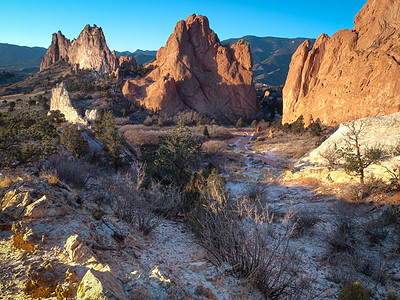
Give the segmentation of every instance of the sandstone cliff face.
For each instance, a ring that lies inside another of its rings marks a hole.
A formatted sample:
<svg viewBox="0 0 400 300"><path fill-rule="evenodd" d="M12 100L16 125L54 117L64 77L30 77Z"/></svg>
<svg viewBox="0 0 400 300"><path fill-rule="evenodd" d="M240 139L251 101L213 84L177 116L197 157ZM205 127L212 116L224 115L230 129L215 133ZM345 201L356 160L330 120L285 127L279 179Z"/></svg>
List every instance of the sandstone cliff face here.
<svg viewBox="0 0 400 300"><path fill-rule="evenodd" d="M252 59L249 45L245 44L242 40L231 46L221 44L217 36L209 27L208 18L198 15L191 15L186 20L179 21L164 47L161 47L157 53L156 61L151 64L156 68L144 78L137 80L128 80L123 87L123 92L125 96L137 101L149 109L157 110L164 114L171 115L180 110L189 108L209 116L215 117L227 115L251 115L257 113L259 109L251 70L252 66Z"/></svg>
<svg viewBox="0 0 400 300"><path fill-rule="evenodd" d="M136 61L132 58L121 57L117 59L115 52L111 52L107 46L104 34L101 27L87 25L82 31L77 39L72 41L65 38L61 31L53 34L52 42L43 59L41 64L40 71L48 67L58 61L63 61L82 69L90 69L101 73L105 73L116 70L118 67L132 65L136 67Z"/></svg>
<svg viewBox="0 0 400 300"><path fill-rule="evenodd" d="M67 90L64 82L62 82L52 89L52 96L50 102L50 110L58 110L62 113L67 121L75 124L79 124L88 125L88 121L93 121L97 116L97 110L85 110L85 118L83 118L78 114L77 110L73 107Z"/></svg>
<svg viewBox="0 0 400 300"><path fill-rule="evenodd" d="M306 121L320 119L322 123L330 125L369 116L390 114L400 110L400 30L400 2L391 0L369 0L355 18L355 27L351 30L340 30L330 38L323 33L318 39L310 51L310 42L305 41L297 50L292 59L288 76L283 92L284 103L283 122L293 122L302 114Z"/></svg>

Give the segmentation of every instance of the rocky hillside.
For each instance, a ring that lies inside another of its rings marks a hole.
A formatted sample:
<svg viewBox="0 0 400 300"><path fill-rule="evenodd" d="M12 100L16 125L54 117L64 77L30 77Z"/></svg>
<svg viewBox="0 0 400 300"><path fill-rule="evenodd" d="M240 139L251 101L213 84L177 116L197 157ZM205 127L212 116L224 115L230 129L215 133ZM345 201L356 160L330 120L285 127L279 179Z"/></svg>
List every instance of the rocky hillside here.
<svg viewBox="0 0 400 300"><path fill-rule="evenodd" d="M250 116L260 111L253 82L252 65L252 59L249 45L242 40L231 46L221 44L216 34L209 27L208 19L203 16L190 15L186 20L179 21L164 47L159 48L156 61L150 65L155 69L144 78L139 80L128 80L123 87L124 95L148 108L170 116L178 111L190 108L212 117L234 115L241 115Z"/></svg>
<svg viewBox="0 0 400 300"><path fill-rule="evenodd" d="M310 118L319 119L326 124L334 124L369 116L389 114L399 111L400 103L400 87L398 79L400 75L400 53L399 34L400 3L392 0L369 0L355 18L353 30L340 30L330 38L325 34L321 34L310 51L310 41L305 41L297 50L292 59L288 76L283 93L284 101L283 122L293 122L301 115L305 116L305 121L309 123Z"/></svg>
<svg viewBox="0 0 400 300"><path fill-rule="evenodd" d="M40 70L44 70L58 61L63 61L79 68L84 69L92 69L101 73L106 73L115 70L123 64L128 63L136 67L136 62L133 58L121 57L117 58L115 52L111 52L107 46L104 34L101 27L87 25L80 34L76 40L71 41L65 38L61 31L53 34L52 38L52 42L45 55L40 66Z"/></svg>
<svg viewBox="0 0 400 300"><path fill-rule="evenodd" d="M247 36L240 38L230 39L222 41L222 44L235 44L239 39L243 39L246 43L250 44L254 65L252 70L254 75L254 83L265 84L272 86L279 86L284 85L289 69L290 60L296 49L307 39L303 38L296 38L292 39L286 38L266 37ZM312 44L315 40L311 38Z"/></svg>

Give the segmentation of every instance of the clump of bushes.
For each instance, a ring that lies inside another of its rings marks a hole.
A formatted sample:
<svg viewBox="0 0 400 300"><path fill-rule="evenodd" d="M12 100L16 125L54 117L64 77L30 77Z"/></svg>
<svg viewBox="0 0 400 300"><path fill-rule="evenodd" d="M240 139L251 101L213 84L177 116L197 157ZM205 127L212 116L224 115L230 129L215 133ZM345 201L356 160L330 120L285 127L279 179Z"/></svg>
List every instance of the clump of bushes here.
<svg viewBox="0 0 400 300"><path fill-rule="evenodd" d="M87 140L83 137L80 131L77 126L73 124L74 125L68 126L64 126L63 131L61 135L61 142L71 153L77 157L81 157L85 155L89 152L89 144Z"/></svg>
<svg viewBox="0 0 400 300"><path fill-rule="evenodd" d="M5 158L0 161L4 164L15 162L24 163L46 157L58 151L59 136L55 126L59 119L55 118L54 114L48 116L35 110L29 111L10 112L0 114L0 153Z"/></svg>
<svg viewBox="0 0 400 300"><path fill-rule="evenodd" d="M359 282L354 282L356 283L351 283L345 286L340 292L338 296L338 300L366 300L370 299L370 294L368 290L365 290Z"/></svg>

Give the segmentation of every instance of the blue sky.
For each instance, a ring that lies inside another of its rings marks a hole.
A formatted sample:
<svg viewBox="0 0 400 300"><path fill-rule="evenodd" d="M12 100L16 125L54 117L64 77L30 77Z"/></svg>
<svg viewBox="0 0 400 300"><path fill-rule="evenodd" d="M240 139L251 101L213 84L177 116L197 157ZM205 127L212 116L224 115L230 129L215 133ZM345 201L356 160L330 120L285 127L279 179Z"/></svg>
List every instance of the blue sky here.
<svg viewBox="0 0 400 300"><path fill-rule="evenodd" d="M310 0L301 1L297 0L277 1L264 0L252 1L223 0L219 1L179 1L175 0L163 1L146 0L136 1L105 1L101 0L95 1L52 1L30 0L16 1L6 0L1 2L0 19L0 42L20 45L49 47L51 40L51 34L60 30L67 38L72 39L77 37L86 24L101 26L105 34L108 46L112 50L122 51L126 50L133 51L137 49L150 50L155 50L164 45L178 21L193 13L207 16L210 22L210 26L218 35L221 40L249 35L284 37L304 37L315 38L322 33L326 33L331 36L336 31L345 28L352 29L354 17L367 0L336 0L332 1Z"/></svg>

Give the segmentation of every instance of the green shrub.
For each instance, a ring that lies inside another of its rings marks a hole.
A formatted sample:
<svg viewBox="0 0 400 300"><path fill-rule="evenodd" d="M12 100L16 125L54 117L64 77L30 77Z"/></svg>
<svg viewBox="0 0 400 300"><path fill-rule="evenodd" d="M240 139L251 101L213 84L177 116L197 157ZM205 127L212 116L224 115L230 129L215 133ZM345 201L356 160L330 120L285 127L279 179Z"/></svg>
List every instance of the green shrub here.
<svg viewBox="0 0 400 300"><path fill-rule="evenodd" d="M256 128L258 125L258 121L257 120L253 120L251 124L251 128L256 129Z"/></svg>
<svg viewBox="0 0 400 300"><path fill-rule="evenodd" d="M239 118L237 122L236 121L236 126L235 127L239 129L244 127L244 122L242 118Z"/></svg>
<svg viewBox="0 0 400 300"><path fill-rule="evenodd" d="M31 98L28 102L29 107L30 106L32 106L36 105L36 101L32 99Z"/></svg>
<svg viewBox="0 0 400 300"><path fill-rule="evenodd" d="M313 136L321 136L322 130L320 124L317 122L316 122L310 125L310 134Z"/></svg>
<svg viewBox="0 0 400 300"><path fill-rule="evenodd" d="M28 111L20 111L17 113L5 113L0 115L0 152L6 158L1 160L2 164L6 164L15 160L22 163L39 159L54 153L58 150L59 137L56 129L54 119L44 114L34 110Z"/></svg>
<svg viewBox="0 0 400 300"><path fill-rule="evenodd" d="M77 126L73 124L74 125L68 126L70 127L64 126L63 131L61 135L61 142L73 155L77 157L81 157L87 154L89 150L89 145L87 140L83 138L83 137L80 131Z"/></svg>
<svg viewBox="0 0 400 300"><path fill-rule="evenodd" d="M300 116L299 116L297 120L291 124L290 125L290 131L295 134L299 134L303 132L304 130L304 119L302 115Z"/></svg>
<svg viewBox="0 0 400 300"><path fill-rule="evenodd" d="M326 136L322 136L316 143L315 141L315 146L318 147L326 140L327 140L328 137Z"/></svg>
<svg viewBox="0 0 400 300"><path fill-rule="evenodd" d="M370 295L369 291L364 289L361 285L360 283L356 282L355 283L351 283L345 286L340 292L338 296L338 300L366 300L370 299Z"/></svg>
<svg viewBox="0 0 400 300"><path fill-rule="evenodd" d="M15 109L16 103L13 101L9 103L8 113L9 112L13 112Z"/></svg>
<svg viewBox="0 0 400 300"><path fill-rule="evenodd" d="M94 122L94 126L95 130L96 138L105 143L108 152L110 157L114 162L115 169L122 166L123 162L121 156L125 144L125 140L123 134L117 131L115 124L115 118L112 111L107 111L98 116Z"/></svg>
<svg viewBox="0 0 400 300"><path fill-rule="evenodd" d="M148 174L155 179L167 185L171 184L179 186L185 186L190 179L192 171L192 166L199 160L201 152L201 142L194 138L189 130L180 122L166 137L160 137L160 148L155 157L151 158L147 161L148 167Z"/></svg>
<svg viewBox="0 0 400 300"><path fill-rule="evenodd" d="M202 135L208 137L209 138L210 137L207 126L204 126L203 130L202 131Z"/></svg>

